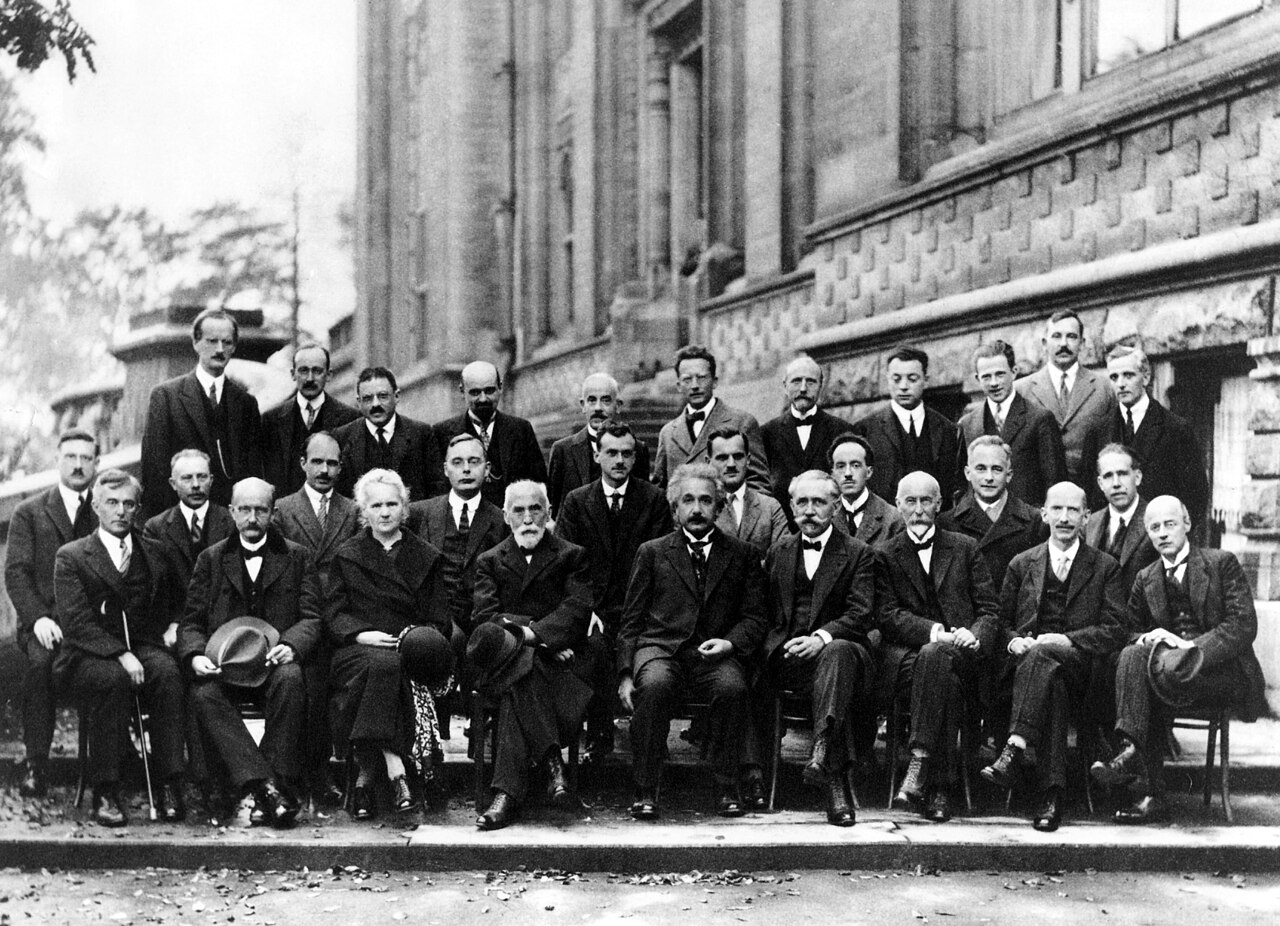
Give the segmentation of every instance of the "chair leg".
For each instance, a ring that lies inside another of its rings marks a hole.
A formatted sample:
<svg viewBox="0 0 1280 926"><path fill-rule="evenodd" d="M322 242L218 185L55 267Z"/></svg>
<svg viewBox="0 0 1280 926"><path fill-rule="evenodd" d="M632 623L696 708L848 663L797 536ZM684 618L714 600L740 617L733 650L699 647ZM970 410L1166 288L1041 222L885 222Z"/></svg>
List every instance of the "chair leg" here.
<svg viewBox="0 0 1280 926"><path fill-rule="evenodd" d="M781 757L781 727L782 705L781 698L775 698L770 734L771 754L770 782L768 808L772 812L775 808L775 804Z"/></svg>
<svg viewBox="0 0 1280 926"><path fill-rule="evenodd" d="M80 809L86 787L88 756L88 730L83 711L77 711L77 720L78 751L77 764L77 783L74 804L76 809Z"/></svg>
<svg viewBox="0 0 1280 926"><path fill-rule="evenodd" d="M1221 754L1220 758L1221 772L1221 787L1224 812L1228 824L1233 824L1233 817L1230 794L1230 718L1224 713L1221 722L1220 730L1221 740Z"/></svg>
<svg viewBox="0 0 1280 926"><path fill-rule="evenodd" d="M1211 802L1212 790L1212 775L1215 757L1215 751L1219 728L1218 721L1214 720L1209 721L1206 748L1206 756L1204 772L1203 791L1202 797L1204 806L1209 806Z"/></svg>
<svg viewBox="0 0 1280 926"><path fill-rule="evenodd" d="M895 696L886 720L886 776L888 780L888 789L886 809L892 809L896 782L896 760L898 748L899 710L897 700Z"/></svg>
<svg viewBox="0 0 1280 926"><path fill-rule="evenodd" d="M570 787L573 794L580 795L579 783L580 761L580 750L581 728L570 738L568 746L568 766L567 771Z"/></svg>
<svg viewBox="0 0 1280 926"><path fill-rule="evenodd" d="M473 782L474 800L477 813L483 812L485 805L484 801L486 729L484 711L480 693L472 691L470 702L470 714L471 736L470 746L473 762Z"/></svg>

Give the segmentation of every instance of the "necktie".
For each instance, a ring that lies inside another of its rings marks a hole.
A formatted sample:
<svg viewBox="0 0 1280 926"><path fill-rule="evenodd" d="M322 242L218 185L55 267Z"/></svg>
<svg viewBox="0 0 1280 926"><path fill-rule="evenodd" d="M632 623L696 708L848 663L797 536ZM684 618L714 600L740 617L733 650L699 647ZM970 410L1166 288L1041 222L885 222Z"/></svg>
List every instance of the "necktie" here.
<svg viewBox="0 0 1280 926"><path fill-rule="evenodd" d="M193 513L190 525L190 537L192 546L196 548L200 547L202 539L202 529L198 513Z"/></svg>
<svg viewBox="0 0 1280 926"><path fill-rule="evenodd" d="M996 428L997 434L1003 434L1004 417L997 409L993 414L994 423Z"/></svg>
<svg viewBox="0 0 1280 926"><path fill-rule="evenodd" d="M1062 556L1058 561L1055 570L1055 574L1060 582L1066 581L1070 569L1071 561L1070 557Z"/></svg>
<svg viewBox="0 0 1280 926"><path fill-rule="evenodd" d="M306 406L306 427L309 431L313 426L315 421L316 413L315 407L312 403L308 402Z"/></svg>
<svg viewBox="0 0 1280 926"><path fill-rule="evenodd" d="M1170 567L1166 567L1165 571L1168 581L1179 588L1181 588L1182 583L1177 579L1177 571L1181 564Z"/></svg>
<svg viewBox="0 0 1280 926"><path fill-rule="evenodd" d="M610 513L615 516L620 514L623 501L621 493L615 491L610 498Z"/></svg>
<svg viewBox="0 0 1280 926"><path fill-rule="evenodd" d="M1117 519L1118 525L1111 538L1107 552L1118 559L1126 537L1128 524L1122 517Z"/></svg>
<svg viewBox="0 0 1280 926"><path fill-rule="evenodd" d="M1131 408L1125 408L1124 442L1128 445L1132 445L1135 437L1135 429L1132 410Z"/></svg>
<svg viewBox="0 0 1280 926"><path fill-rule="evenodd" d="M318 513L318 520L322 528L324 527L326 522L329 504L329 500L327 495L322 495L320 498Z"/></svg>
<svg viewBox="0 0 1280 926"><path fill-rule="evenodd" d="M122 538L120 542L121 546L121 560L118 568L121 574L127 574L131 560L131 553L126 539Z"/></svg>
<svg viewBox="0 0 1280 926"><path fill-rule="evenodd" d="M86 504L85 493L82 492L77 494L77 504L74 516L72 519L73 535L80 536L87 531L88 504Z"/></svg>
<svg viewBox="0 0 1280 926"><path fill-rule="evenodd" d="M473 422L475 431L487 453L489 448L490 438L489 432L487 426L478 422Z"/></svg>
<svg viewBox="0 0 1280 926"><path fill-rule="evenodd" d="M1061 412L1065 416L1069 408L1070 400L1070 392L1068 388L1066 375L1064 373L1060 379L1060 387L1058 397Z"/></svg>
<svg viewBox="0 0 1280 926"><path fill-rule="evenodd" d="M693 541L688 544L696 579L700 588L705 584L707 561L705 550L710 541Z"/></svg>
<svg viewBox="0 0 1280 926"><path fill-rule="evenodd" d="M908 436L914 441L918 436L915 426L915 419L914 415L910 415L908 423Z"/></svg>
<svg viewBox="0 0 1280 926"><path fill-rule="evenodd" d="M458 521L458 532L463 533L468 532L470 527L469 506L464 503L461 509Z"/></svg>
<svg viewBox="0 0 1280 926"><path fill-rule="evenodd" d="M822 549L822 543L819 541L810 541L803 538L801 542L803 550L812 550L820 553Z"/></svg>
<svg viewBox="0 0 1280 926"><path fill-rule="evenodd" d="M211 403L216 407L218 404L218 396L216 383L211 383L209 389L208 395Z"/></svg>
<svg viewBox="0 0 1280 926"><path fill-rule="evenodd" d="M389 447L383 427L376 427L376 434L381 467L386 468L389 460Z"/></svg>
<svg viewBox="0 0 1280 926"><path fill-rule="evenodd" d="M741 524L741 515L743 499L739 494L730 498L730 504L735 530L739 528Z"/></svg>
<svg viewBox="0 0 1280 926"><path fill-rule="evenodd" d="M850 529L850 534L856 536L857 532L860 527L860 520L864 514L865 504L852 510L845 509L847 523Z"/></svg>

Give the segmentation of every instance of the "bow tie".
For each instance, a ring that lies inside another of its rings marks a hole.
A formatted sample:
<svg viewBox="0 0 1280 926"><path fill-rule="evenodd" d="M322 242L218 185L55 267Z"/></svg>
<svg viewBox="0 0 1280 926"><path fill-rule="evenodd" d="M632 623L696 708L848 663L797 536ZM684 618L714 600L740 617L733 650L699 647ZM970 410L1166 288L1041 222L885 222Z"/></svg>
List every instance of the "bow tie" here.
<svg viewBox="0 0 1280 926"><path fill-rule="evenodd" d="M796 428L809 426L813 425L815 416L811 415L804 418L798 418L793 415L791 416L791 424Z"/></svg>
<svg viewBox="0 0 1280 926"><path fill-rule="evenodd" d="M695 422L704 421L706 417L706 411L697 411L687 414L686 417L687 421L691 423Z"/></svg>
<svg viewBox="0 0 1280 926"><path fill-rule="evenodd" d="M692 552L702 552L710 545L710 540L694 541L687 541L687 545Z"/></svg>
<svg viewBox="0 0 1280 926"><path fill-rule="evenodd" d="M912 537L908 537L917 551L930 549L933 545L936 533L924 541L917 541Z"/></svg>
<svg viewBox="0 0 1280 926"><path fill-rule="evenodd" d="M810 541L806 539L802 539L801 544L803 550L811 550L819 552L822 550L823 544L818 540Z"/></svg>
<svg viewBox="0 0 1280 926"><path fill-rule="evenodd" d="M257 559L260 560L263 556L262 550L260 549L256 551L249 551L247 550L243 551L243 557L246 562Z"/></svg>

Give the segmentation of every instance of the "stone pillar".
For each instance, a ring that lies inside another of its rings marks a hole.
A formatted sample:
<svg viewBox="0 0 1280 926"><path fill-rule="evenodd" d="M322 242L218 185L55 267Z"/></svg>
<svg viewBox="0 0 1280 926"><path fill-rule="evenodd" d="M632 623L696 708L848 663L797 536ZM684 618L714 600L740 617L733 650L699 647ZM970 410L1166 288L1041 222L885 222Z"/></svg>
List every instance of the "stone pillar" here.
<svg viewBox="0 0 1280 926"><path fill-rule="evenodd" d="M652 295L666 292L670 283L670 131L670 89L666 46L658 37L650 35L646 63L646 167L645 171L647 208L646 251L646 278Z"/></svg>
<svg viewBox="0 0 1280 926"><path fill-rule="evenodd" d="M1248 353L1258 364L1250 375L1256 384L1249 423L1250 434L1247 446L1247 470L1251 480L1245 487L1240 531L1250 538L1249 545L1260 555L1257 596L1262 599L1280 599L1280 518L1280 335L1250 339L1247 346Z"/></svg>

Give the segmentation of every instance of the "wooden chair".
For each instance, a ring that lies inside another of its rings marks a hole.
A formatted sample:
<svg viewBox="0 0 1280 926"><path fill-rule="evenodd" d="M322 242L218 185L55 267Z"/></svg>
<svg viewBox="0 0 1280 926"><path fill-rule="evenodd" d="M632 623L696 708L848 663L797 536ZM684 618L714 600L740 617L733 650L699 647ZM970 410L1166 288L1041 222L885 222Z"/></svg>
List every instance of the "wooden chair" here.
<svg viewBox="0 0 1280 926"><path fill-rule="evenodd" d="M490 753L496 752L496 723L489 722L496 720L497 702L472 689L469 697L470 711L470 733L469 754L473 762L473 789L475 804L478 811L487 807L486 793L488 780L486 754L486 743ZM566 770L571 789L576 793L578 789L579 771L579 744L581 729L568 738Z"/></svg>
<svg viewBox="0 0 1280 926"><path fill-rule="evenodd" d="M1220 771L1220 788L1223 808L1227 824L1233 824L1233 815L1230 798L1230 708L1221 706L1211 706L1200 709L1180 709L1173 713L1172 728L1203 731L1207 734L1203 789L1203 804L1207 807L1211 804L1213 785L1213 772L1216 748L1220 737L1221 746Z"/></svg>
<svg viewBox="0 0 1280 926"><path fill-rule="evenodd" d="M977 751L976 709L966 700L961 704L962 711L959 726L959 751L958 758L966 810L971 813L973 809L970 766L974 764ZM896 761L899 745L899 736L904 727L904 713L909 713L909 709L903 704L904 696L895 697L886 721L886 739L888 794L886 809L892 809L897 783L897 768Z"/></svg>
<svg viewBox="0 0 1280 926"><path fill-rule="evenodd" d="M785 729L794 725L807 725L811 727L813 723L811 701L807 693L791 689L783 689L775 694L770 732L771 740L771 759L768 810L775 810L778 779L782 758L782 741ZM855 789L850 782L850 792L855 810L861 809Z"/></svg>

